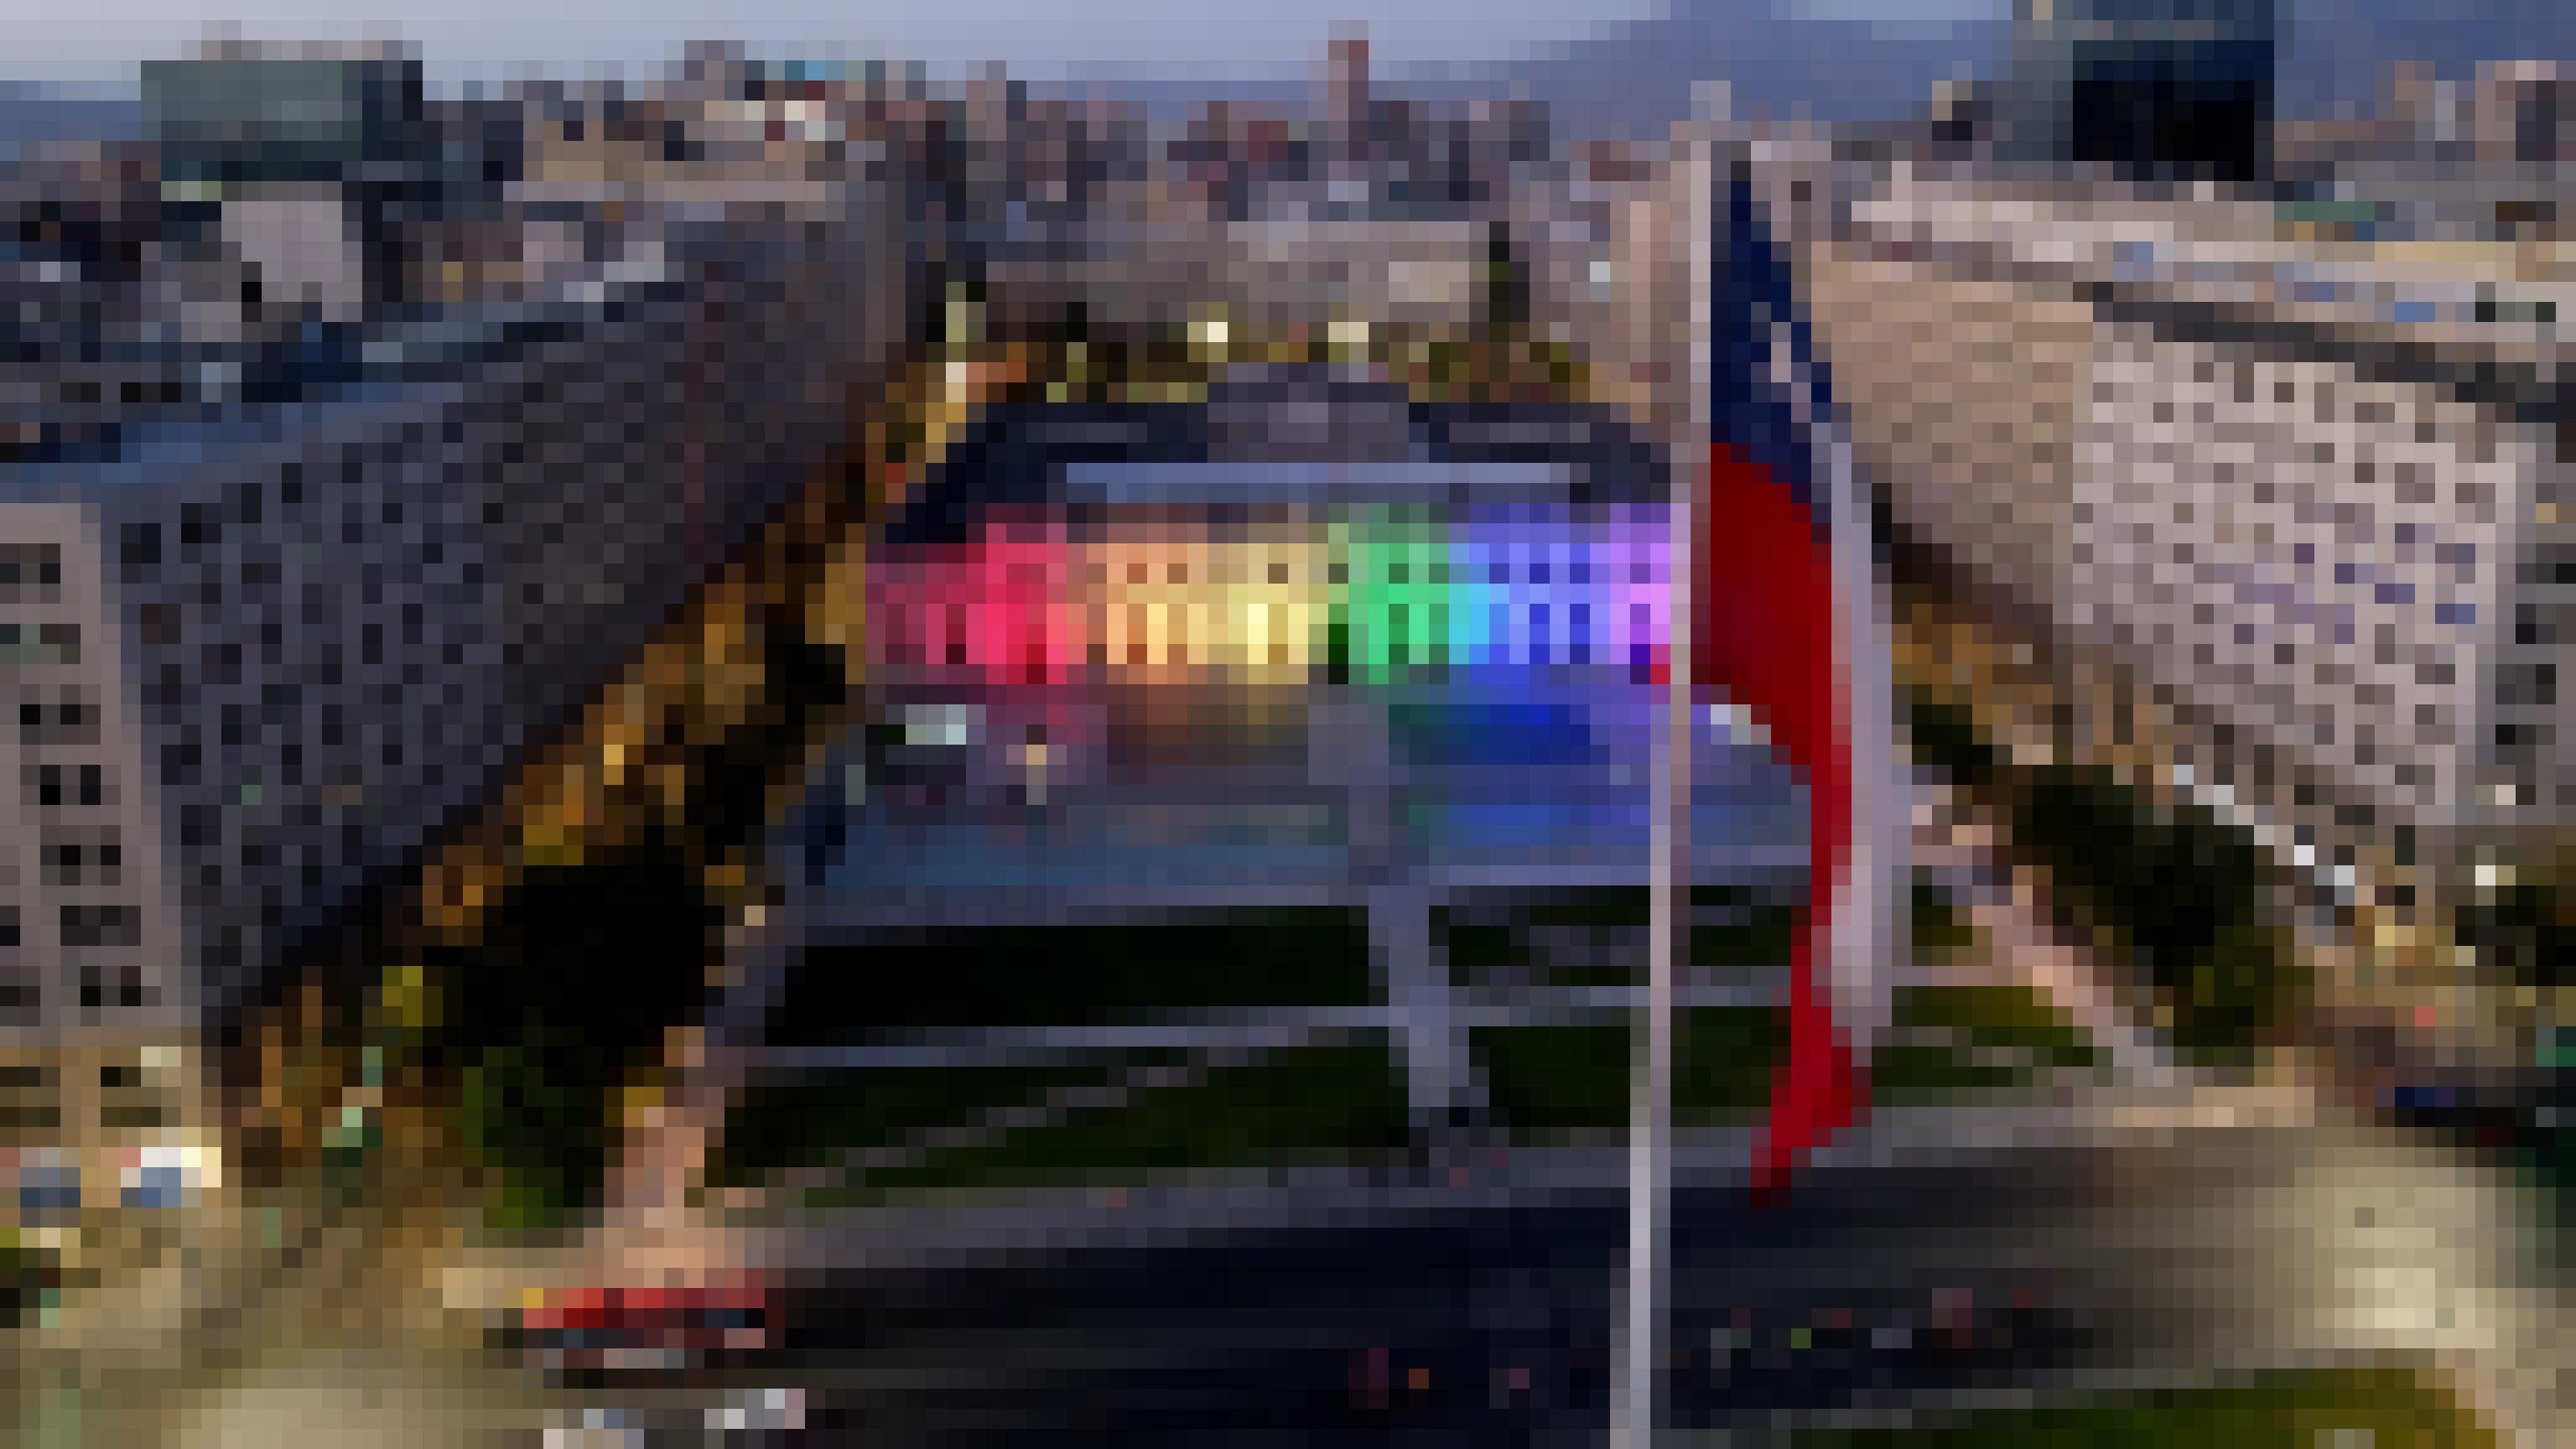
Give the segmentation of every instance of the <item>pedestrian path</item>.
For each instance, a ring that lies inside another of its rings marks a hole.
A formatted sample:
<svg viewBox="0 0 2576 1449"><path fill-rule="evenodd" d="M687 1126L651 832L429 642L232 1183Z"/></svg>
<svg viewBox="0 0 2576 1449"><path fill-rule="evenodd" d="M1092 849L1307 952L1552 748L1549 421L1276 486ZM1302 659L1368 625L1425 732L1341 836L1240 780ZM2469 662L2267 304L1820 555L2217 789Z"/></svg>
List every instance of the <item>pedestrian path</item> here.
<svg viewBox="0 0 2576 1449"><path fill-rule="evenodd" d="M1938 779L1918 775L1915 784L1915 865L1964 906L1970 921L1991 943L1990 959L2000 981L2032 987L2088 1032L2124 1080L2151 1086L2174 1086L2185 1076L2168 1047L2122 1008L2111 985L2081 949L2064 941L2046 922L2033 880L2006 860L1997 828L1956 790Z"/></svg>

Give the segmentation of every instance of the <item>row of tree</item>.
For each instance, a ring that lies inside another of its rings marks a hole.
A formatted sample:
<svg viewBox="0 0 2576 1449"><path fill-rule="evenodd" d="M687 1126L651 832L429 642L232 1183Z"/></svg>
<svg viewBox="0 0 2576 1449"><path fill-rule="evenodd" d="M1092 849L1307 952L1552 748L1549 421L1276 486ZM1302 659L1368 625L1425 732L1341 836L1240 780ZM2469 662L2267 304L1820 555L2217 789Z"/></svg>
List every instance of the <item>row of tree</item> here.
<svg viewBox="0 0 2576 1449"><path fill-rule="evenodd" d="M1909 734L1916 760L1942 774L2008 823L2015 849L2046 872L2048 906L2058 929L2088 943L2166 1006L2175 1043L2194 1057L2220 1064L2242 1063L2285 1037L2300 1021L2307 997L2277 904L2271 862L2250 836L2194 803L2159 801L2102 766L2016 763L1984 736L1967 707L1917 687L1907 692Z"/></svg>

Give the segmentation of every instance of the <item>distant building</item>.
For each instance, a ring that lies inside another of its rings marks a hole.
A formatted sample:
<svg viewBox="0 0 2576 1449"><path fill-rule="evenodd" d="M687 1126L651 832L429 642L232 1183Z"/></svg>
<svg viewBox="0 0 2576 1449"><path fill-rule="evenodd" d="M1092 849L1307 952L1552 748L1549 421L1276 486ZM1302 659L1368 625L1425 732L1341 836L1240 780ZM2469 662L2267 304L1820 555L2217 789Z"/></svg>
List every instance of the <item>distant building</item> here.
<svg viewBox="0 0 2576 1449"><path fill-rule="evenodd" d="M2554 163L2576 155L2576 86L2553 64L2536 60L2491 65L2480 73L2470 105L2472 130L2479 159L2499 163L2533 165Z"/></svg>
<svg viewBox="0 0 2576 1449"><path fill-rule="evenodd" d="M1926 112L1934 140L1946 146L1963 147L1990 139L1993 133L1994 89L1990 82L1968 79L1949 79L1936 84Z"/></svg>
<svg viewBox="0 0 2576 1449"><path fill-rule="evenodd" d="M397 299L404 291L406 231L430 210L433 176L419 60L394 48L263 50L222 46L192 59L145 62L142 87L162 160L164 200L172 205L179 241L225 250L250 269L254 312L275 312L283 301L305 300L336 321L364 312L372 301Z"/></svg>
<svg viewBox="0 0 2576 1449"><path fill-rule="evenodd" d="M1368 151L1373 110L1368 41L1362 35L1336 37L1328 46L1321 85L1322 118L1334 139L1336 159L1351 165L1364 164Z"/></svg>
<svg viewBox="0 0 2576 1449"><path fill-rule="evenodd" d="M380 178L412 161L419 148L424 101L419 59L392 49L266 51L219 49L190 59L144 62L143 93L162 155L166 181L228 188L269 184L347 183Z"/></svg>
<svg viewBox="0 0 2576 1449"><path fill-rule="evenodd" d="M1329 201L1355 206L1364 203L1374 162L1376 108L1372 99L1368 43L1363 36L1336 37L1329 46L1319 85L1319 124L1323 140L1322 178Z"/></svg>
<svg viewBox="0 0 2576 1449"><path fill-rule="evenodd" d="M2160 179L2192 176L2245 181L2261 173L2274 117L2278 0L2018 0L2011 68L2002 88L1999 139L2004 154L2015 160L2060 165L2095 165L2120 174Z"/></svg>

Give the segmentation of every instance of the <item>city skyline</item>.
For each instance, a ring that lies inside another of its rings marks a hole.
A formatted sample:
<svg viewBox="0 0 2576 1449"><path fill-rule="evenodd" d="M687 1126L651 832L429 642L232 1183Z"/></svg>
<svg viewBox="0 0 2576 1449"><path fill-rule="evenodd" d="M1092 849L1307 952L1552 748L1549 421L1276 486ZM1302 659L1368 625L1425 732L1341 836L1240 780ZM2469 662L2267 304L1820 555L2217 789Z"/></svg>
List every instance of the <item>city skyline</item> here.
<svg viewBox="0 0 2576 1449"><path fill-rule="evenodd" d="M186 54L215 26L254 42L400 40L419 53L434 85L497 84L527 73L645 78L665 71L693 39L740 40L755 52L822 59L921 61L934 75L964 77L994 62L1035 78L1105 74L1146 79L1286 80L1304 76L1330 35L1355 24L1365 27L1381 66L1395 73L1432 65L1474 65L1525 58L1660 8L1649 0L1609 0L1574 11L1546 0L1503 0L1471 6L1452 0L1352 0L1327 8L1275 7L1239 0L1186 4L1171 0L1117 0L1076 10L1003 0L855 13L804 0L776 0L728 9L717 24L697 9L624 14L610 34L571 17L550 27L528 25L525 12L475 0L430 12L398 5L324 5L278 0L226 16L211 16L182 0L109 0L103 7L31 15L0 49L0 77L108 92L132 90L139 61Z"/></svg>

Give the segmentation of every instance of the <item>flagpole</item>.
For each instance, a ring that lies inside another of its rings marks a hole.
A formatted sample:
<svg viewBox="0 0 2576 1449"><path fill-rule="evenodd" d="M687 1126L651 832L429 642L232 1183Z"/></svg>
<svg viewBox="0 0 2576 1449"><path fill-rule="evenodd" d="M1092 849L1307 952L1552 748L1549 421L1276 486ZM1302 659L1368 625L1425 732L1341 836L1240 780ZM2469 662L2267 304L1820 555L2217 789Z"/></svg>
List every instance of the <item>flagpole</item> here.
<svg viewBox="0 0 2576 1449"><path fill-rule="evenodd" d="M1651 940L1644 1049L1634 1060L1630 1141L1629 1230L1618 1370L1613 1389L1612 1438L1619 1449L1647 1449L1660 1437L1664 1404L1660 1374L1665 1336L1670 1228L1670 1149L1674 987L1687 941L1693 712L1692 625L1698 553L1696 515L1708 465L1707 326L1712 248L1708 244L1711 148L1706 125L1693 124L1673 157L1679 204L1675 239L1685 247L1689 333L1678 408L1669 409L1672 491L1669 513L1666 710L1658 745L1651 866Z"/></svg>

